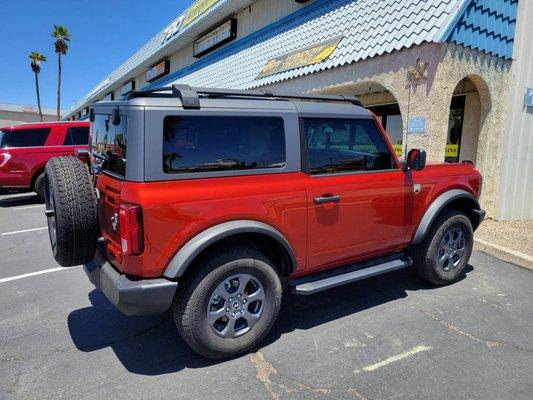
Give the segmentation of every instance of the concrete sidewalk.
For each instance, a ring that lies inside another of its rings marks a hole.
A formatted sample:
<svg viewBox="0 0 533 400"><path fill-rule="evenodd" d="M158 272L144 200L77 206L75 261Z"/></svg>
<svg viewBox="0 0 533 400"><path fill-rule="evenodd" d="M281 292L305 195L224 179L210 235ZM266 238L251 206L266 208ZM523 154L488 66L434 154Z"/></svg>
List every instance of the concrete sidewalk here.
<svg viewBox="0 0 533 400"><path fill-rule="evenodd" d="M533 220L517 221L498 221L491 219L486 219L481 225L475 234L476 243L475 244L476 249L486 252L503 260L528 268L533 269Z"/></svg>

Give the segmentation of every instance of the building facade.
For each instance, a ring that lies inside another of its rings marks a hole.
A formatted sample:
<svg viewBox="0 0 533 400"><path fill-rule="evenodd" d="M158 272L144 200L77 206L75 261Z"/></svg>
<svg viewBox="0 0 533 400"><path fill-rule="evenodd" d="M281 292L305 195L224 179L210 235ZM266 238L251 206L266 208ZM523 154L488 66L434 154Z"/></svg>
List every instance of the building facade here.
<svg viewBox="0 0 533 400"><path fill-rule="evenodd" d="M5 103L0 103L0 128L8 126L18 125L23 123L40 122L40 116L37 108L33 106ZM47 108L42 108L43 118L44 121L55 121L57 118L55 109Z"/></svg>
<svg viewBox="0 0 533 400"><path fill-rule="evenodd" d="M132 91L183 83L195 86L247 89L264 88L294 92L357 95L364 104L378 115L386 129L398 155L403 156L410 148L425 148L430 161L444 162L472 161L484 176L482 204L491 217L499 219L533 219L532 153L533 101L527 86L533 86L533 53L531 44L533 12L532 2L525 0L298 0L198 0L75 105L68 118L82 118L92 103L105 99L118 99Z"/></svg>

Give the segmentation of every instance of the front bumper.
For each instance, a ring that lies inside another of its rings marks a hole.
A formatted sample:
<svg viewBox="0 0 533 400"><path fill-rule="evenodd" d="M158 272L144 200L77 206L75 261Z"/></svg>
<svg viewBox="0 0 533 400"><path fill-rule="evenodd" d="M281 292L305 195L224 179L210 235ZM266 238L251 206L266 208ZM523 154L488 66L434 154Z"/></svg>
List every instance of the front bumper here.
<svg viewBox="0 0 533 400"><path fill-rule="evenodd" d="M153 315L162 313L169 308L172 302L178 283L164 278L148 279L133 279L116 271L106 259L98 252L95 259L83 267L92 283L103 292L107 298L118 310L127 315Z"/></svg>

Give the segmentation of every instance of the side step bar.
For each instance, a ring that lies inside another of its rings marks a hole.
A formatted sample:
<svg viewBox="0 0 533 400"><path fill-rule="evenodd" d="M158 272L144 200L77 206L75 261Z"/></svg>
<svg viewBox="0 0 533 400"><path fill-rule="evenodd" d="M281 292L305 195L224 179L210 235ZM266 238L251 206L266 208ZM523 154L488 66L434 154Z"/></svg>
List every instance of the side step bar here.
<svg viewBox="0 0 533 400"><path fill-rule="evenodd" d="M399 258L389 259L374 260L373 264L367 262L347 267L343 267L335 270L317 274L316 276L312 276L291 280L290 283L293 293L303 295L309 295L317 292L360 280L407 267L412 266L412 260L407 256L403 254Z"/></svg>

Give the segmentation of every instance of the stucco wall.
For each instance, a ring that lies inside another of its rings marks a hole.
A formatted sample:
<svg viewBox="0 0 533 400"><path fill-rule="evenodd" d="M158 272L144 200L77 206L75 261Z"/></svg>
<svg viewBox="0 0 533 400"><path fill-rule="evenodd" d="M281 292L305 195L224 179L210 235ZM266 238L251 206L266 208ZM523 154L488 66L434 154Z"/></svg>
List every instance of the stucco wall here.
<svg viewBox="0 0 533 400"><path fill-rule="evenodd" d="M427 134L408 135L407 144L409 149L417 147L426 149L430 161L443 161L447 137L450 104L454 91L461 80L466 77L472 80L478 90L480 99L480 129L476 160L476 166L484 176L484 188L481 201L490 216L495 214L497 197L501 147L501 133L503 129L503 121L501 117L505 110L508 93L508 75L509 63L481 53L450 44L425 43L421 45L362 61L358 63L279 83L270 87L303 92L311 92L353 94L365 93L365 87L372 83L380 85L390 92L398 102L404 122L404 130L406 130L408 116L423 116L427 118ZM417 87L409 92L407 81L408 72L416 63L417 58L428 63L427 78L422 80Z"/></svg>

